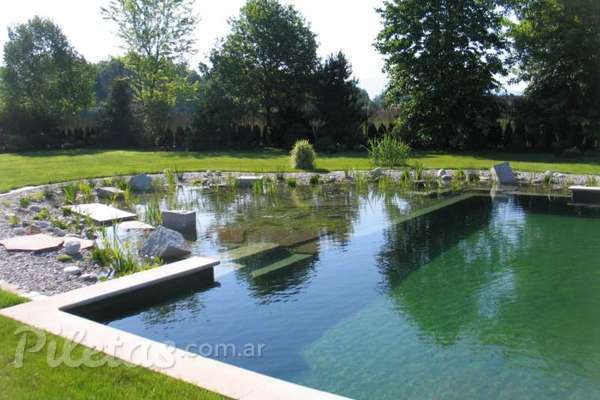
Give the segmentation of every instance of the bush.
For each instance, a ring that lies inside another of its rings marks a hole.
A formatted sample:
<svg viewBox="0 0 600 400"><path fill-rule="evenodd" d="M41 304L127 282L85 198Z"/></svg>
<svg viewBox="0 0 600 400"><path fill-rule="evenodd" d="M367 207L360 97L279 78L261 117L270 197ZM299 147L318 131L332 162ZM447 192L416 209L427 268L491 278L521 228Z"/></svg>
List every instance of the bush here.
<svg viewBox="0 0 600 400"><path fill-rule="evenodd" d="M308 140L298 140L295 144L291 152L291 161L293 167L299 169L310 170L314 169L316 156L315 150Z"/></svg>
<svg viewBox="0 0 600 400"><path fill-rule="evenodd" d="M391 135L386 135L379 139L373 139L369 140L369 156L374 166L389 167L396 167L405 165L410 154L411 148L407 144Z"/></svg>

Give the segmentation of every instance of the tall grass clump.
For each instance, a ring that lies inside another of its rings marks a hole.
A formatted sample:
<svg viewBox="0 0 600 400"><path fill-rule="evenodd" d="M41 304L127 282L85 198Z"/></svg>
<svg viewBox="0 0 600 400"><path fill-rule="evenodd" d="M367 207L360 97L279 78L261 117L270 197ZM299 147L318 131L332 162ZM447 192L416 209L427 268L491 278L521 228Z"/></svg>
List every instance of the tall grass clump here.
<svg viewBox="0 0 600 400"><path fill-rule="evenodd" d="M167 168L164 172L167 184L168 193L173 193L176 191L177 187L177 177L176 173L172 170Z"/></svg>
<svg viewBox="0 0 600 400"><path fill-rule="evenodd" d="M153 197L145 204L144 211L144 221L149 224L153 226L157 226L161 225L162 221L162 217L160 207L160 202L157 197Z"/></svg>
<svg viewBox="0 0 600 400"><path fill-rule="evenodd" d="M65 196L65 200L66 204L68 204L72 205L76 202L79 189L78 185L74 183L70 183L63 187L63 192Z"/></svg>
<svg viewBox="0 0 600 400"><path fill-rule="evenodd" d="M373 165L381 167L397 167L405 165L412 149L407 144L391 135L386 135L381 138L376 138L369 140L369 156Z"/></svg>
<svg viewBox="0 0 600 400"><path fill-rule="evenodd" d="M291 152L290 156L292 167L297 169L310 170L315 169L316 153L311 143L307 140L298 140L294 145Z"/></svg>

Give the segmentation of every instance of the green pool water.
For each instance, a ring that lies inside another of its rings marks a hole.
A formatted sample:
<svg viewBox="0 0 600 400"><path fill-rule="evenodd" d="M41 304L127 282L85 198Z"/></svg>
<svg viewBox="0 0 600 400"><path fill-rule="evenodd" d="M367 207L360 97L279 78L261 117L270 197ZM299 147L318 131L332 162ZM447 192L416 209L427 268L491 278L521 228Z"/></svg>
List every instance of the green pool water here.
<svg viewBox="0 0 600 400"><path fill-rule="evenodd" d="M337 193L288 194L275 203L262 204L250 194L241 194L224 209L216 199L198 206L200 231L194 254L224 255L251 242L275 242L282 237L284 247L248 258L236 267L225 265L217 269L217 286L205 290L184 292L178 297L101 322L158 341L174 341L181 349L191 344L264 345L260 356L205 354L229 363L304 385L360 399L600 399L600 210L568 206L567 199L538 196L468 196L439 209L442 200L426 200L401 194L390 197ZM296 254L309 254L287 267L279 268L281 261ZM305 232L292 240L294 232ZM276 264L273 270L263 268Z"/></svg>

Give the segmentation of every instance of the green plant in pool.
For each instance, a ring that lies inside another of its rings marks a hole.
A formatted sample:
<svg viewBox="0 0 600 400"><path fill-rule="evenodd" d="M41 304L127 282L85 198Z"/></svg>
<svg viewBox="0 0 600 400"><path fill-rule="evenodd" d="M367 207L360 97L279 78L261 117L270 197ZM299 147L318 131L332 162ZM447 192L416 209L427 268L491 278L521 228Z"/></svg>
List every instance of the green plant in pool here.
<svg viewBox="0 0 600 400"><path fill-rule="evenodd" d="M553 177L552 174L544 174L543 179L543 184L544 186L548 186L552 184Z"/></svg>
<svg viewBox="0 0 600 400"><path fill-rule="evenodd" d="M400 182L403 186L407 187L412 185L412 175L409 169L404 169L400 177Z"/></svg>
<svg viewBox="0 0 600 400"><path fill-rule="evenodd" d="M291 151L290 156L292 167L297 169L310 170L315 169L316 153L312 144L307 140L298 140L294 145Z"/></svg>
<svg viewBox="0 0 600 400"><path fill-rule="evenodd" d="M374 166L387 167L397 167L405 165L410 155L411 149L407 144L391 135L385 135L381 138L374 138L369 140L368 147L370 161Z"/></svg>
<svg viewBox="0 0 600 400"><path fill-rule="evenodd" d="M320 175L316 174L310 177L310 181L309 181L312 186L320 184Z"/></svg>
<svg viewBox="0 0 600 400"><path fill-rule="evenodd" d="M8 216L8 221L9 225L13 226L17 226L19 223L19 218L14 214L12 214Z"/></svg>
<svg viewBox="0 0 600 400"><path fill-rule="evenodd" d="M297 186L297 180L294 178L288 178L286 181L288 187L291 188L296 188Z"/></svg>
<svg viewBox="0 0 600 400"><path fill-rule="evenodd" d="M467 180L467 176L465 172L461 170L460 170L456 172L453 177L453 180L461 182L463 182Z"/></svg>
<svg viewBox="0 0 600 400"><path fill-rule="evenodd" d="M144 221L149 224L155 226L159 226L162 222L162 217L160 207L160 201L157 196L153 196L144 206Z"/></svg>
<svg viewBox="0 0 600 400"><path fill-rule="evenodd" d="M369 184L368 180L368 176L365 174L357 171L353 171L352 175L353 177L354 183L358 191L364 191L368 189Z"/></svg>
<svg viewBox="0 0 600 400"><path fill-rule="evenodd" d="M595 187L598 186L598 180L596 176L588 176L586 179L585 186L591 187Z"/></svg>
<svg viewBox="0 0 600 400"><path fill-rule="evenodd" d="M22 208L26 208L30 205L32 200L31 199L29 196L24 196L19 199L19 204Z"/></svg>
<svg viewBox="0 0 600 400"><path fill-rule="evenodd" d="M50 215L49 210L45 207L41 209L40 210L33 218L35 220L41 221L45 221L49 219Z"/></svg>
<svg viewBox="0 0 600 400"><path fill-rule="evenodd" d="M418 161L414 163L413 169L415 173L415 180L420 181L422 181L424 178L424 174L425 168L423 163Z"/></svg>
<svg viewBox="0 0 600 400"><path fill-rule="evenodd" d="M167 189L169 193L173 193L176 191L177 187L177 177L175 173L172 169L166 169L164 172L165 177L167 184Z"/></svg>
<svg viewBox="0 0 600 400"><path fill-rule="evenodd" d="M140 267L128 243L122 243L118 238L116 232L116 228L113 227L112 235L109 235L106 229L101 231L101 245L95 248L92 252L92 259L102 266L112 268L117 276L127 275L139 271Z"/></svg>
<svg viewBox="0 0 600 400"><path fill-rule="evenodd" d="M69 183L63 187L63 194L64 192L65 200L66 204L72 205L76 203L78 192L78 186L74 183Z"/></svg>

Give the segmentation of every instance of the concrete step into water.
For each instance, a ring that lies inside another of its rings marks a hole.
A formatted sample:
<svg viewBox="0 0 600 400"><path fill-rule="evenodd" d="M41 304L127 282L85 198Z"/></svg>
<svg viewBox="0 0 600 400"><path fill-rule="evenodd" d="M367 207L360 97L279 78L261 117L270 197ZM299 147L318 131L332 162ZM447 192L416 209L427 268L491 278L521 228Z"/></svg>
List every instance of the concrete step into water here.
<svg viewBox="0 0 600 400"><path fill-rule="evenodd" d="M309 254L304 254L296 253L298 254L293 254L288 257L266 266L253 271L251 275L254 279L269 274L287 267L293 266L311 258L314 256Z"/></svg>
<svg viewBox="0 0 600 400"><path fill-rule="evenodd" d="M269 256L275 252L283 250L280 245L276 243L265 242L263 243L254 243L234 249L225 254L224 260L238 264L247 264L258 258Z"/></svg>

